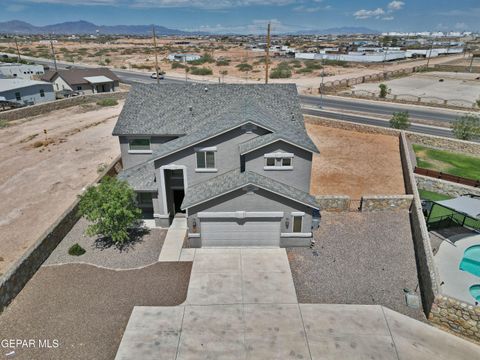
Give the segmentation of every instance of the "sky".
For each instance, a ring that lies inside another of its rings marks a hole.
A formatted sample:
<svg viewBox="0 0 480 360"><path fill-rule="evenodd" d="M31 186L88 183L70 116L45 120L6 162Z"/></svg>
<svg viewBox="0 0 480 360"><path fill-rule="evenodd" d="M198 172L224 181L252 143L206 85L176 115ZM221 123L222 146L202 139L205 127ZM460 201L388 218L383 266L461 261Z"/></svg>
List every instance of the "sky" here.
<svg viewBox="0 0 480 360"><path fill-rule="evenodd" d="M480 31L480 0L348 0L165 0L0 0L0 21L21 20L36 25L45 25L68 21L85 20L100 25L138 25L155 24L175 29L219 33L263 33L267 22L271 21L273 33L281 33L315 29L323 29L348 26L365 27L379 31Z"/></svg>

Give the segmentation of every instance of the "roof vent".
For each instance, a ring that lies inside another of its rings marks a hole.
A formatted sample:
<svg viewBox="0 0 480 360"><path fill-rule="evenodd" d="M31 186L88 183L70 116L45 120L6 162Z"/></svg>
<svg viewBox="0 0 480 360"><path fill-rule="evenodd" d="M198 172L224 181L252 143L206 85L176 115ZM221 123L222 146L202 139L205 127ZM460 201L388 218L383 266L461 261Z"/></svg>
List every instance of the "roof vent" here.
<svg viewBox="0 0 480 360"><path fill-rule="evenodd" d="M292 111L291 116L291 121L295 121L295 115Z"/></svg>
<svg viewBox="0 0 480 360"><path fill-rule="evenodd" d="M189 111L192 112L193 112L193 106L189 106Z"/></svg>
<svg viewBox="0 0 480 360"><path fill-rule="evenodd" d="M204 88L205 92L208 92L208 87L206 87Z"/></svg>

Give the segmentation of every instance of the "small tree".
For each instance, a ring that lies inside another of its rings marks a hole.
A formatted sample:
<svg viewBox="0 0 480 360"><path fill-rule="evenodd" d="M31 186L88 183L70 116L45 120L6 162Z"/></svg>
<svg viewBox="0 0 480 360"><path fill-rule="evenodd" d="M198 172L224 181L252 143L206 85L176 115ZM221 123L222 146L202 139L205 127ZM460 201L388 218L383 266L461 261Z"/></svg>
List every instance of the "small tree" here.
<svg viewBox="0 0 480 360"><path fill-rule="evenodd" d="M99 235L109 238L116 244L124 242L129 239L129 234L128 230L137 223L141 215L141 210L136 207L136 195L133 189L124 181L118 180L115 178L105 177L98 186L90 186L84 194L80 196L79 210L79 214L91 222L86 231L88 236Z"/></svg>
<svg viewBox="0 0 480 360"><path fill-rule="evenodd" d="M452 125L452 130L456 138L463 140L474 140L480 138L480 118L472 114L466 114L455 121Z"/></svg>
<svg viewBox="0 0 480 360"><path fill-rule="evenodd" d="M393 115L390 121L390 124L392 128L404 130L409 128L411 124L409 118L409 114L406 110L405 112L397 112L393 113Z"/></svg>
<svg viewBox="0 0 480 360"><path fill-rule="evenodd" d="M388 88L387 85L382 83L382 84L379 85L380 91L380 95L379 93L380 98L386 98L388 92Z"/></svg>

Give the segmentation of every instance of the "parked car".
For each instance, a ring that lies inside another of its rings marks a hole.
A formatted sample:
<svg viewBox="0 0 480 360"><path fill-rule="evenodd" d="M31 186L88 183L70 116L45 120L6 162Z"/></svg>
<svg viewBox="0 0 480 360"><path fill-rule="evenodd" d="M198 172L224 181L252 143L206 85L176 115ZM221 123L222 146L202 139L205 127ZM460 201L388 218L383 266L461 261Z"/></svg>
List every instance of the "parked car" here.
<svg viewBox="0 0 480 360"><path fill-rule="evenodd" d="M157 73L155 72L153 73L152 73L150 77L153 79L156 79L157 77ZM164 79L164 73L160 72L159 73L159 79L162 80Z"/></svg>

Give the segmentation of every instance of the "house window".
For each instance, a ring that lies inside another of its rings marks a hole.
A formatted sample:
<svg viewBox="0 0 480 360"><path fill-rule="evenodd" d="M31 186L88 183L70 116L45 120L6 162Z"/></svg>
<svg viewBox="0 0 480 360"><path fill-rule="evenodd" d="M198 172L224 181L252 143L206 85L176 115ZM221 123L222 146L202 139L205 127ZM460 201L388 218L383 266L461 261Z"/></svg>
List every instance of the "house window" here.
<svg viewBox="0 0 480 360"><path fill-rule="evenodd" d="M287 153L272 153L270 154L265 154L265 161L264 170L293 170L293 154Z"/></svg>
<svg viewBox="0 0 480 360"><path fill-rule="evenodd" d="M20 92L15 92L15 96L17 101L20 101L21 100L21 96Z"/></svg>
<svg viewBox="0 0 480 360"><path fill-rule="evenodd" d="M171 178L174 179L183 179L183 170L181 169L173 169L175 170L171 170Z"/></svg>
<svg viewBox="0 0 480 360"><path fill-rule="evenodd" d="M143 206L153 206L152 198L152 194L150 193L146 193L141 192L137 193L137 201L138 205Z"/></svg>
<svg viewBox="0 0 480 360"><path fill-rule="evenodd" d="M82 89L82 87L81 86L77 86L77 91L83 90Z"/></svg>
<svg viewBox="0 0 480 360"><path fill-rule="evenodd" d="M129 150L134 151L150 151L150 139L144 139L133 139L129 141Z"/></svg>
<svg viewBox="0 0 480 360"><path fill-rule="evenodd" d="M213 151L199 151L196 153L197 161L197 169L215 169L215 152Z"/></svg>
<svg viewBox="0 0 480 360"><path fill-rule="evenodd" d="M40 97L44 97L45 95L44 90L42 89L40 89Z"/></svg>
<svg viewBox="0 0 480 360"><path fill-rule="evenodd" d="M292 232L297 233L301 233L302 231L303 216L299 215L295 215L294 217L293 215L293 227Z"/></svg>

